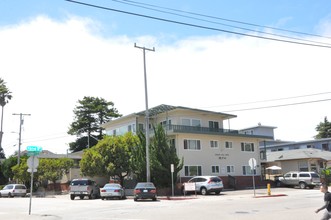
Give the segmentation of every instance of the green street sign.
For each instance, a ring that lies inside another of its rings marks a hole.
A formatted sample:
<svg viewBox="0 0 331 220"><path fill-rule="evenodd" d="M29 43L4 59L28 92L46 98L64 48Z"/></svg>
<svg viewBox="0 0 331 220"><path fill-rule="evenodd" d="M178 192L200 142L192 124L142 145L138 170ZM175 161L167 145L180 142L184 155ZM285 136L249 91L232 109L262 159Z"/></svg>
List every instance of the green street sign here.
<svg viewBox="0 0 331 220"><path fill-rule="evenodd" d="M38 155L42 150L42 148L37 146L27 146L26 150L29 152L38 152Z"/></svg>

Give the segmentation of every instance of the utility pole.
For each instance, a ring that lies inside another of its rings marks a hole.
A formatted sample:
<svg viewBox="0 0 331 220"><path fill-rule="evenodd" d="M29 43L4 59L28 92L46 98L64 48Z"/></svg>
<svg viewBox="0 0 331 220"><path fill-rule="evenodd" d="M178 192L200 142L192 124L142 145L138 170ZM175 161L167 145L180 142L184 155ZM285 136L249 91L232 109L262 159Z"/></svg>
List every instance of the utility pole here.
<svg viewBox="0 0 331 220"><path fill-rule="evenodd" d="M20 121L19 134L19 138L18 151L18 155L17 164L20 165L20 159L21 143L21 135L22 125L24 121L23 118L23 116L31 116L31 114L27 114L19 113L20 114L16 113L13 113L13 115L19 115L20 117Z"/></svg>
<svg viewBox="0 0 331 220"><path fill-rule="evenodd" d="M134 45L135 48L142 49L143 51L143 55L144 73L145 93L145 101L146 109L145 113L146 127L146 165L146 174L147 182L150 182L150 169L149 152L149 118L148 101L147 82L146 67L146 63L145 54L146 50L155 52L155 48L151 49L144 47L140 47L136 45L136 42Z"/></svg>

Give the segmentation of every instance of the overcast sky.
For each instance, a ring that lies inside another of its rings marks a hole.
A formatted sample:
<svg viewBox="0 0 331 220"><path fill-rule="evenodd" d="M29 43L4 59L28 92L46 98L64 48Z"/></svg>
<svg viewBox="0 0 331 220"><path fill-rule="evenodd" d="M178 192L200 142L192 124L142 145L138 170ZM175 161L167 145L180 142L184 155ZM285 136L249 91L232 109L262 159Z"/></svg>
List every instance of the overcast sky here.
<svg viewBox="0 0 331 220"><path fill-rule="evenodd" d="M230 121L230 129L242 129L260 124L275 127L275 139L298 141L311 140L317 134L315 128L326 117L331 120L330 58L331 48L331 4L327 1L279 1L274 5L261 0L224 2L220 1L142 1L90 1L83 1L116 10L106 10L65 1L19 0L19 1L0 1L0 77L5 81L13 96L12 100L4 107L4 135L2 144L7 156L12 155L18 148L19 116L12 113L32 114L24 117L22 132L22 151L31 144L56 153L65 153L69 143L76 138L67 135L68 128L73 119L73 109L84 96L100 97L113 102L115 107L123 115L141 111L145 109L143 58L142 50L135 48L134 43L141 47L155 48L155 52L146 52L149 108L162 104L195 108L238 115ZM153 17L154 19L126 14L128 12ZM160 18L178 22L170 23L155 19ZM279 38L280 34L291 38ZM297 43L282 42L278 39L289 41ZM256 35L260 38L251 37L246 35ZM279 40L267 40L262 38L270 38ZM286 32L279 29L293 31Z"/></svg>

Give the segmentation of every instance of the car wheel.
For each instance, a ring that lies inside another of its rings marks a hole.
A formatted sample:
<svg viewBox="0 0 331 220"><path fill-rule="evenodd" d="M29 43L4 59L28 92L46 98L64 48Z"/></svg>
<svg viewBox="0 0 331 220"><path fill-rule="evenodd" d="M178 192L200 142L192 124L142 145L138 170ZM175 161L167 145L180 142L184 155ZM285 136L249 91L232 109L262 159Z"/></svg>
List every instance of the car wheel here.
<svg viewBox="0 0 331 220"><path fill-rule="evenodd" d="M106 197L101 197L101 200L104 200L105 198Z"/></svg>
<svg viewBox="0 0 331 220"><path fill-rule="evenodd" d="M204 187L203 186L200 190L201 195L207 195L207 189Z"/></svg>
<svg viewBox="0 0 331 220"><path fill-rule="evenodd" d="M75 196L74 195L70 195L70 199L73 200L75 199Z"/></svg>
<svg viewBox="0 0 331 220"><path fill-rule="evenodd" d="M221 191L215 191L215 194L218 195L219 195Z"/></svg>
<svg viewBox="0 0 331 220"><path fill-rule="evenodd" d="M306 187L306 183L302 182L300 184L299 182L299 186L301 189L305 189Z"/></svg>
<svg viewBox="0 0 331 220"><path fill-rule="evenodd" d="M314 189L316 187L314 186L309 186L310 189Z"/></svg>
<svg viewBox="0 0 331 220"><path fill-rule="evenodd" d="M0 194L0 199L2 196L0 192Z"/></svg>
<svg viewBox="0 0 331 220"><path fill-rule="evenodd" d="M13 198L14 196L10 193L8 193L8 197L9 197Z"/></svg>
<svg viewBox="0 0 331 220"><path fill-rule="evenodd" d="M155 197L151 200L156 201L158 199Z"/></svg>
<svg viewBox="0 0 331 220"><path fill-rule="evenodd" d="M135 203L137 200L137 198L134 198Z"/></svg>
<svg viewBox="0 0 331 220"><path fill-rule="evenodd" d="M84 199L84 196L79 196L81 200Z"/></svg>

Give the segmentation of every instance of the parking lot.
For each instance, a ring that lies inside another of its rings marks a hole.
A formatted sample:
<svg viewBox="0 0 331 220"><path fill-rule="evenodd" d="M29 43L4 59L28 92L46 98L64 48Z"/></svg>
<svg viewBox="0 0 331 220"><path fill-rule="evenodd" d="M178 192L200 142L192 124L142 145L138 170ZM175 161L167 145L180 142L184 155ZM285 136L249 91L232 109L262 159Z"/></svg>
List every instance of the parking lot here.
<svg viewBox="0 0 331 220"><path fill-rule="evenodd" d="M290 188L271 188L271 196L268 196L267 189L256 189L254 197L254 190L225 191L218 195L197 196L193 195L182 197L159 197L156 203L150 200L135 202L129 197L124 200L105 200L97 199L95 200L81 199L70 200L69 195L64 195L48 196L44 198L37 198L33 197L32 202L31 215L29 215L29 197L23 198L0 198L0 219L76 219L113 219L117 220L128 219L158 219L162 220L175 219L203 219L207 218L218 219L252 219L256 220L261 219L299 219L303 220L320 219L322 212L317 214L313 211L323 205L323 195L318 189L306 190Z"/></svg>

